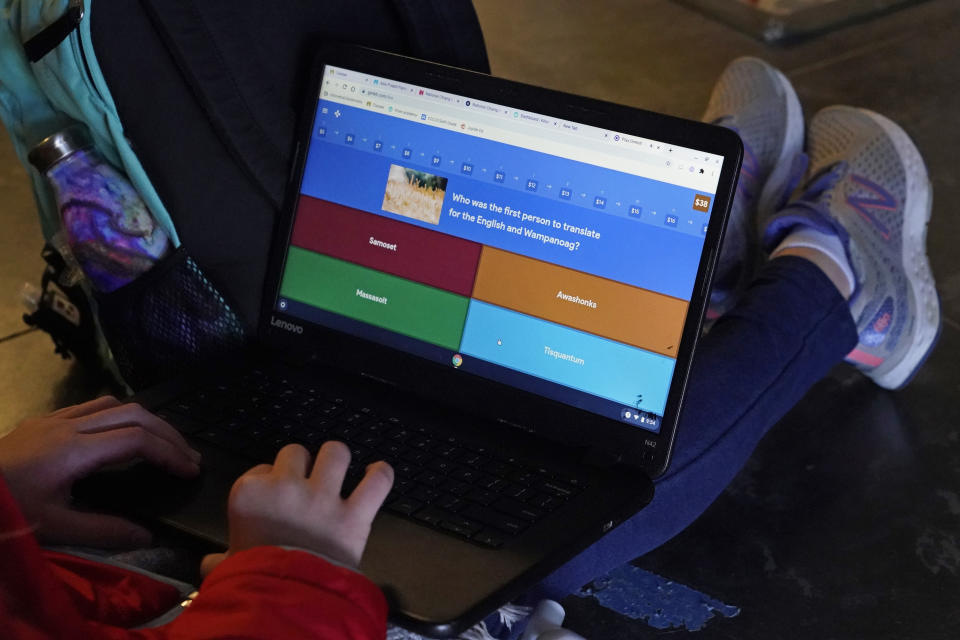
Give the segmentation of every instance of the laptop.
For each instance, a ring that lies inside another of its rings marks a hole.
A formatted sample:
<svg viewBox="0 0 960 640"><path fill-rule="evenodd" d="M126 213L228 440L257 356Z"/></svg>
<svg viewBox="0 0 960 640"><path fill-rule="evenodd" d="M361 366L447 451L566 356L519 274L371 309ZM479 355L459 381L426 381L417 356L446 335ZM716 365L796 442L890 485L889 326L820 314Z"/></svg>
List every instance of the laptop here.
<svg viewBox="0 0 960 640"><path fill-rule="evenodd" d="M297 139L286 207L278 220L265 285L258 343L240 362L145 391L137 399L182 430L205 457L201 479L185 483L137 469L138 479L101 478L86 487L86 496L216 545L227 544L226 499L232 481L256 462L270 461L282 445L297 441L314 450L326 439L344 440L354 455L345 490L356 483L365 463L385 458L396 470L396 483L374 525L360 570L385 590L395 623L432 637L453 637L543 578L651 501L654 478L666 470L713 271L742 156L741 140L729 130L353 46L328 45L318 55Z"/></svg>

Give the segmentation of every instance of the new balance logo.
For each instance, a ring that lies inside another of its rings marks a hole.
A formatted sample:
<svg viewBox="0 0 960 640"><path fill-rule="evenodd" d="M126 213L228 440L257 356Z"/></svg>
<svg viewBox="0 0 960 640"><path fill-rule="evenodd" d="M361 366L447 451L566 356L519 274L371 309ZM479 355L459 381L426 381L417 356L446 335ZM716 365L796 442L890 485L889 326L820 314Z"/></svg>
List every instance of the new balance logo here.
<svg viewBox="0 0 960 640"><path fill-rule="evenodd" d="M302 334L304 330L302 326L271 316L270 325L292 333Z"/></svg>
<svg viewBox="0 0 960 640"><path fill-rule="evenodd" d="M848 195L846 202L864 219L876 228L885 241L890 239L890 231L875 214L874 210L885 210L892 211L897 209L896 199L882 187L859 175L851 174L850 177L852 181L867 191L869 195Z"/></svg>
<svg viewBox="0 0 960 640"><path fill-rule="evenodd" d="M875 347L883 343L887 336L892 325L894 309L894 305L892 297L887 296L874 314L870 322L860 333L860 343L870 347Z"/></svg>

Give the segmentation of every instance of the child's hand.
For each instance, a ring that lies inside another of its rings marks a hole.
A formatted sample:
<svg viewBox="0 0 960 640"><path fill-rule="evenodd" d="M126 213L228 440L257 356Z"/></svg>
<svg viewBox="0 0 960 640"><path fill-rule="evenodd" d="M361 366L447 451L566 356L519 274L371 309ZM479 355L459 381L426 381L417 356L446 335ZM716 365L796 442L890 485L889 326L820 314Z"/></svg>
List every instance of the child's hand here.
<svg viewBox="0 0 960 640"><path fill-rule="evenodd" d="M321 446L312 469L309 468L310 455L304 447L294 444L286 446L279 452L273 465L262 464L250 470L236 481L230 494L228 506L230 537L228 554L213 554L204 558L202 572L206 575L229 554L262 545L291 546L313 551L351 567L358 567L374 517L390 490L393 482L393 469L384 461L368 465L365 477L347 499L341 499L340 493L350 458L349 449L343 443L331 441Z"/></svg>
<svg viewBox="0 0 960 640"><path fill-rule="evenodd" d="M47 543L74 544L101 547L121 547L144 546L150 543L150 531L118 517L75 510L70 503L71 490L74 482L103 466L143 459L179 476L188 477L199 473L200 454L193 450L173 427L136 404L122 404L115 398L106 396L83 404L64 408L47 416L25 420L11 433L0 439L0 468L12 493L28 521L37 527L37 536Z"/></svg>

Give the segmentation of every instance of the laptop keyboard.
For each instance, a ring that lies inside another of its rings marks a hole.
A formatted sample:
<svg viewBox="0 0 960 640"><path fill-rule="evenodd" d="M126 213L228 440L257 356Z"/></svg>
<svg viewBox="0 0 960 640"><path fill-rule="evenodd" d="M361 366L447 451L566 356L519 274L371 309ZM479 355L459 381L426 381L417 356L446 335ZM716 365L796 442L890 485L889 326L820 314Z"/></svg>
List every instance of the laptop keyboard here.
<svg viewBox="0 0 960 640"><path fill-rule="evenodd" d="M373 407L351 404L318 386L255 370L231 382L223 382L181 395L156 412L187 435L257 462L272 462L279 449L292 442L302 444L314 453L328 439L346 442L352 455L342 495L347 495L358 484L368 463L385 459L395 470L395 482L383 508L397 515L487 547L497 548L530 527L585 488L584 479L537 463L532 464L424 426L410 423Z"/></svg>

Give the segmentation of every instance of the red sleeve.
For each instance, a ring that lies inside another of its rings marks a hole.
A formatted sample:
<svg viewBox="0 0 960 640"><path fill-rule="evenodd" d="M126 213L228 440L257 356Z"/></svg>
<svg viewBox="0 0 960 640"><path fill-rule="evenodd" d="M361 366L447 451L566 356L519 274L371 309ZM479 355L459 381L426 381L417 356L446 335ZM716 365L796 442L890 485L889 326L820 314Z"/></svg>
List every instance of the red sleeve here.
<svg viewBox="0 0 960 640"><path fill-rule="evenodd" d="M26 521L0 475L0 627L10 638L19 639L74 637L79 640L94 637L63 585L52 573L32 533L32 529Z"/></svg>
<svg viewBox="0 0 960 640"><path fill-rule="evenodd" d="M286 550L275 547L257 547L231 556L220 564L205 580L197 597L184 613L168 625L172 637L209 638L236 637L354 639L382 640L386 635L387 604L380 589L361 574L334 565L307 552ZM250 634L251 629L259 630L259 634Z"/></svg>
<svg viewBox="0 0 960 640"><path fill-rule="evenodd" d="M18 640L135 638L161 640L167 638L276 638L319 637L327 639L385 638L387 605L381 591L361 574L335 566L311 553L262 546L233 555L208 576L193 604L172 622L159 628L130 631L125 628L145 623L176 604L180 598L175 589L140 574L104 564L42 551L0 474L0 628L4 639Z"/></svg>

